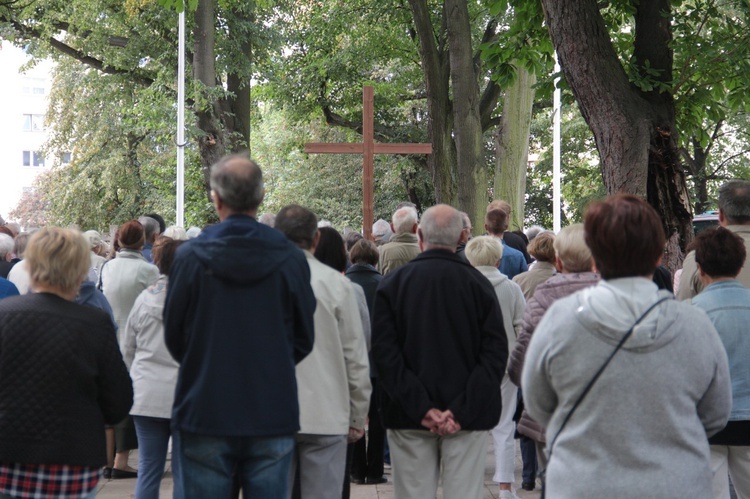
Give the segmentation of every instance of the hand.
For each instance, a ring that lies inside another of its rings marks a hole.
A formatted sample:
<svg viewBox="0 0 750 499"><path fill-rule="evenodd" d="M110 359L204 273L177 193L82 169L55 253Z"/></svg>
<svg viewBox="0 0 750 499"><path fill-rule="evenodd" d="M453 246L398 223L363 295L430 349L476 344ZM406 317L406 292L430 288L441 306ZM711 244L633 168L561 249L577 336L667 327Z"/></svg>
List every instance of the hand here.
<svg viewBox="0 0 750 499"><path fill-rule="evenodd" d="M421 422L422 425L434 433L445 420L445 413L436 408L431 408L433 409L428 410Z"/></svg>
<svg viewBox="0 0 750 499"><path fill-rule="evenodd" d="M449 410L444 412L446 416L445 420L439 427L435 432L441 436L445 436L447 435L456 433L461 430L461 426L454 418L453 413Z"/></svg>
<svg viewBox="0 0 750 499"><path fill-rule="evenodd" d="M350 426L349 431L347 438L347 443L354 443L361 439L364 435L365 432L364 429L358 429L351 427Z"/></svg>

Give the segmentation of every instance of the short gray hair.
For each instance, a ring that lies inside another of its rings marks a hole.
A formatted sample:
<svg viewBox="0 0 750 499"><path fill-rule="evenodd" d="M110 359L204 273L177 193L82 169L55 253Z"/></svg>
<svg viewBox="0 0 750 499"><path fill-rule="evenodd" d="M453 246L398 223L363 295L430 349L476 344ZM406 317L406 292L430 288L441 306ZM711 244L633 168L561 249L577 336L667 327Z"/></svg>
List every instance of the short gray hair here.
<svg viewBox="0 0 750 499"><path fill-rule="evenodd" d="M750 222L750 181L735 179L724 183L719 189L719 195L718 206L730 223L738 223L742 224Z"/></svg>
<svg viewBox="0 0 750 499"><path fill-rule="evenodd" d="M589 272L592 270L593 262L591 252L585 241L584 228L583 224L578 223L563 228L555 237L553 245L557 256L561 261L564 269L568 272L574 273Z"/></svg>
<svg viewBox="0 0 750 499"><path fill-rule="evenodd" d="M238 212L245 212L257 209L263 199L263 182L261 169L254 161L243 155L230 155L224 157L211 167L210 187L221 200L231 209Z"/></svg>
<svg viewBox="0 0 750 499"><path fill-rule="evenodd" d="M541 233L546 231L547 230L538 225L533 225L525 230L524 233L530 242L534 239Z"/></svg>
<svg viewBox="0 0 750 499"><path fill-rule="evenodd" d="M141 216L138 220L144 229L145 237L146 242L151 242L154 236L159 234L160 228L158 221L150 217L146 216Z"/></svg>
<svg viewBox="0 0 750 499"><path fill-rule="evenodd" d="M490 236L478 236L468 242L465 249L465 255L473 267L483 266L495 266L501 258L503 253L503 246L497 238Z"/></svg>
<svg viewBox="0 0 750 499"><path fill-rule="evenodd" d="M379 219L373 224L372 231L373 236L375 240L376 244L381 245L387 242L392 234L393 233L389 223L383 219Z"/></svg>
<svg viewBox="0 0 750 499"><path fill-rule="evenodd" d="M456 248L463 229L463 221L459 211L445 204L439 204L430 208L424 212L420 226L423 242L427 245L449 247Z"/></svg>
<svg viewBox="0 0 750 499"><path fill-rule="evenodd" d="M393 228L396 234L400 234L409 233L418 220L418 215L416 209L408 206L406 206L395 211L392 217Z"/></svg>
<svg viewBox="0 0 750 499"><path fill-rule="evenodd" d="M14 239L10 236L4 233L0 233L0 259L4 259L9 253L12 253L14 246Z"/></svg>

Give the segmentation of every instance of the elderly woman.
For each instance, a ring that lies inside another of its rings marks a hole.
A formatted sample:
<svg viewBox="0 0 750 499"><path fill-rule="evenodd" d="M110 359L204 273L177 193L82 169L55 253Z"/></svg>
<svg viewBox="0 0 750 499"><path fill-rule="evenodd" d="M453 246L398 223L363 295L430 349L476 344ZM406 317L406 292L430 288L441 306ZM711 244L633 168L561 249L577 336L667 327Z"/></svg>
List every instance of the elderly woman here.
<svg viewBox="0 0 750 499"><path fill-rule="evenodd" d="M528 300L533 296L537 286L543 283L553 276L557 271L555 265L556 259L556 255L554 246L555 236L552 232L541 232L532 239L528 247L528 252L535 258L536 262L530 267L529 271L516 275L512 281L520 286L524 294L525 299Z"/></svg>
<svg viewBox="0 0 750 499"><path fill-rule="evenodd" d="M114 423L125 417L132 403L131 382L119 351L112 322L105 312L72 303L90 265L88 244L80 233L72 230L50 228L40 230L32 236L25 254L34 293L0 301L0 341L2 348L0 359L0 476L0 497L61 497L94 498L100 470L105 461L104 425Z"/></svg>
<svg viewBox="0 0 750 499"><path fill-rule="evenodd" d="M124 359L129 368L134 387L134 403L131 410L139 442L139 473L134 494L140 499L158 499L161 480L164 472L170 433L170 419L179 365L170 355L164 343L163 311L168 285L168 277L177 247L182 243L162 235L153 245L152 255L161 275L158 280L139 295L129 316L125 332ZM174 498L182 498L180 474L177 460L173 460Z"/></svg>
<svg viewBox="0 0 750 499"><path fill-rule="evenodd" d="M599 280L599 275L592 271L593 261L590 251L584 240L584 229L582 224L574 224L562 229L557 236L540 234L531 243L537 243L539 252L546 252L547 242L551 242L553 251L552 261L559 273L536 286L534 293L528 301L523 320L522 330L509 358L508 371L511 380L521 388L521 374L528 345L535 330L545 313L555 301L582 289L595 285ZM546 460L544 450L546 429L529 416L525 408L518 423L518 433L535 441L537 461L541 472L546 468ZM532 483L525 483L524 488L530 490L534 488Z"/></svg>
<svg viewBox="0 0 750 499"><path fill-rule="evenodd" d="M526 303L519 285L511 281L498 270L504 248L498 239L488 236L481 236L472 239L466 244L465 255L470 263L490 281L494 288L502 311L505 332L507 337L509 352L514 347L517 333L520 329ZM493 479L500 486L499 499L512 499L516 497L512 487L514 482L515 450L514 434L515 426L513 421L517 400L517 388L505 373L500 385L503 410L498 424L492 431L496 465Z"/></svg>
<svg viewBox="0 0 750 499"><path fill-rule="evenodd" d="M656 211L642 199L628 195L617 195L591 205L585 215L585 237L603 282L555 302L541 320L529 345L521 379L528 413L547 428L548 460L546 486L549 498L594 497L656 497L660 498L711 497L711 476L708 438L725 426L732 402L726 353L719 337L705 313L685 303L675 301L669 292L660 292L651 279L662 254L665 241L663 227Z"/></svg>
<svg viewBox="0 0 750 499"><path fill-rule="evenodd" d="M738 497L742 499L750 498L750 337L746 328L750 321L750 291L735 279L742 269L746 256L746 249L742 238L726 228L719 227L714 230L705 230L698 236L693 244L700 279L704 287L702 292L692 299L692 304L705 311L716 329L727 352L732 386L732 408L727 426L709 439L711 454L711 466L713 473L713 498L718 499L729 499L730 491L727 475L730 475Z"/></svg>
<svg viewBox="0 0 750 499"><path fill-rule="evenodd" d="M122 225L118 230L117 240L119 248L115 258L105 263L100 269L98 286L110 303L118 328L120 348L124 350L124 338L126 322L135 301L139 294L159 278L159 272L156 266L149 263L141 253L145 240L145 233L142 225L135 219ZM116 452L111 470L104 473L106 478L108 473L112 479L136 478L136 471L128 466L129 451L138 448L136 432L130 417L115 427L115 444Z"/></svg>

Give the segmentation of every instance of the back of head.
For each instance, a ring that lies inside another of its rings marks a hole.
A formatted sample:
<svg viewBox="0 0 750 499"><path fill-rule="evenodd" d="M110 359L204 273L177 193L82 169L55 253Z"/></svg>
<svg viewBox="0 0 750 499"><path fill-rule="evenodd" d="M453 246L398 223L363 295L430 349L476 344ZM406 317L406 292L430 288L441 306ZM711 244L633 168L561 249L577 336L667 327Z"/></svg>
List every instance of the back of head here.
<svg viewBox="0 0 750 499"><path fill-rule="evenodd" d="M90 255L89 244L80 232L71 229L53 228L45 228L34 233L31 237L25 253L25 259L33 287L38 284L57 288L66 293L76 291L89 270L90 264Z"/></svg>
<svg viewBox="0 0 750 499"><path fill-rule="evenodd" d="M555 237L554 233L547 231L540 233L529 243L528 252L537 260L543 262L554 262L556 253L554 245Z"/></svg>
<svg viewBox="0 0 750 499"><path fill-rule="evenodd" d="M495 200L490 202L488 206L486 211L488 212L499 209L506 213L509 217L511 213L511 205L507 202L503 200Z"/></svg>
<svg viewBox="0 0 750 499"><path fill-rule="evenodd" d="M416 209L411 207L406 206L395 211L392 217L393 228L396 234L411 233L418 221L418 215Z"/></svg>
<svg viewBox="0 0 750 499"><path fill-rule="evenodd" d="M247 157L242 155L231 155L223 158L211 167L210 182L211 188L224 204L233 211L239 213L245 213L257 210L263 199L263 185L262 172L258 165Z"/></svg>
<svg viewBox="0 0 750 499"><path fill-rule="evenodd" d="M745 264L746 250L743 238L731 231L722 227L702 231L691 245L691 249L695 250L695 256L696 262L704 273L713 278L735 278Z"/></svg>
<svg viewBox="0 0 750 499"><path fill-rule="evenodd" d="M439 204L427 209L423 215L419 230L423 243L428 246L448 249L455 251L463 229L463 221L459 211L449 205Z"/></svg>
<svg viewBox="0 0 750 499"><path fill-rule="evenodd" d="M354 264L368 264L373 266L377 265L379 258L379 252L377 246L374 242L361 238L353 245L349 255L350 261Z"/></svg>
<svg viewBox="0 0 750 499"><path fill-rule="evenodd" d="M155 220L156 220L159 226L159 234L163 233L166 229L166 225L165 221L162 216L156 213L149 213L144 216L154 219Z"/></svg>
<svg viewBox="0 0 750 499"><path fill-rule="evenodd" d="M485 214L485 223L486 229L490 234L499 236L507 230L509 217L507 213L500 209L492 209Z"/></svg>
<svg viewBox="0 0 750 499"><path fill-rule="evenodd" d="M272 227L274 227L275 223L275 215L272 213L264 213L258 217L258 222L265 225Z"/></svg>
<svg viewBox="0 0 750 499"><path fill-rule="evenodd" d="M344 239L347 251L351 251L353 247L358 241L363 239L363 235L358 232L354 231L349 231L351 232L345 233Z"/></svg>
<svg viewBox="0 0 750 499"><path fill-rule="evenodd" d="M143 227L146 241L152 242L157 235L161 232L160 227L158 221L152 218L147 216L142 216L138 220Z"/></svg>
<svg viewBox="0 0 750 499"><path fill-rule="evenodd" d="M301 248L308 250L312 247L317 231L317 217L310 210L298 205L288 205L281 209L276 216L276 223L275 228L281 232L291 241Z"/></svg>
<svg viewBox="0 0 750 499"><path fill-rule="evenodd" d="M22 232L15 238L14 243L13 252L17 258L21 259L24 258L25 251L31 234L27 232Z"/></svg>
<svg viewBox="0 0 750 499"><path fill-rule="evenodd" d="M145 232L143 227L139 221L135 220L132 220L122 225L118 230L118 243L120 248L128 249L139 250L143 247L145 240Z"/></svg>
<svg viewBox="0 0 750 499"><path fill-rule="evenodd" d="M486 266L496 266L503 254L503 247L499 240L490 236L479 236L470 240L467 244L465 250L465 255L473 267Z"/></svg>
<svg viewBox="0 0 750 499"><path fill-rule="evenodd" d="M564 271L572 273L587 272L591 272L593 264L591 252L586 242L583 224L573 224L564 228L554 237L553 246L557 257L561 260Z"/></svg>
<svg viewBox="0 0 750 499"><path fill-rule="evenodd" d="M375 240L376 244L381 245L386 243L390 238L392 234L392 230L389 223L383 219L379 219L373 224L372 231L373 237Z"/></svg>
<svg viewBox="0 0 750 499"><path fill-rule="evenodd" d="M21 226L17 223L13 222L9 222L4 225L11 231L11 234L13 238L17 237L21 232Z"/></svg>
<svg viewBox="0 0 750 499"><path fill-rule="evenodd" d="M8 255L12 254L14 246L14 239L9 235L4 233L0 233L0 261L5 260Z"/></svg>
<svg viewBox="0 0 750 499"><path fill-rule="evenodd" d="M315 249L314 255L319 261L342 273L346 268L347 262L347 256L343 239L339 232L332 227L321 227L319 230L320 237L318 243Z"/></svg>
<svg viewBox="0 0 750 499"><path fill-rule="evenodd" d="M177 248L185 241L173 239L167 236L158 237L153 246L152 253L153 261L159 270L160 273L164 275L169 275L171 270Z"/></svg>
<svg viewBox="0 0 750 499"><path fill-rule="evenodd" d="M664 230L657 212L645 201L635 196L624 194L618 194L589 205L584 218L585 240L591 251L598 270L604 279L611 279L623 277L651 277L664 251L665 241Z"/></svg>
<svg viewBox="0 0 750 499"><path fill-rule="evenodd" d="M182 227L175 225L171 225L164 231L163 235L172 239L179 240L183 241L188 239L186 230Z"/></svg>
<svg viewBox="0 0 750 499"><path fill-rule="evenodd" d="M529 242L534 241L532 240L540 234L547 231L544 228L538 225L533 225L525 230L524 232Z"/></svg>
<svg viewBox="0 0 750 499"><path fill-rule="evenodd" d="M745 180L730 180L722 185L719 189L719 197L718 204L719 208L727 220L729 225L741 225L750 224L750 182Z"/></svg>
<svg viewBox="0 0 750 499"><path fill-rule="evenodd" d="M196 237L202 233L201 229L197 227L193 226L191 226L186 232L188 239L191 239Z"/></svg>
<svg viewBox="0 0 750 499"><path fill-rule="evenodd" d="M94 250L102 243L102 239L100 233L95 230L89 230L85 232L84 231L83 235L89 243L90 249Z"/></svg>

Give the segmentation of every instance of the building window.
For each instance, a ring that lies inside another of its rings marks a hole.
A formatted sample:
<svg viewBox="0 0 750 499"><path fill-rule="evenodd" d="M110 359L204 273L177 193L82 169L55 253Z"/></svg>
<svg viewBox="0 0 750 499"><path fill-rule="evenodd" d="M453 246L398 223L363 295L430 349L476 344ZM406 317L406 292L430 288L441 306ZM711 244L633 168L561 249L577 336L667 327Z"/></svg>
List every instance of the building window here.
<svg viewBox="0 0 750 499"><path fill-rule="evenodd" d="M44 130L44 115L38 114L23 114L23 131L38 132Z"/></svg>
<svg viewBox="0 0 750 499"><path fill-rule="evenodd" d="M61 163L64 165L66 165L70 163L72 158L72 156L70 152L63 152L61 156Z"/></svg>
<svg viewBox="0 0 750 499"><path fill-rule="evenodd" d="M23 162L23 166L27 167L31 166L36 167L44 167L45 160L44 156L41 152L37 151L22 151Z"/></svg>
<svg viewBox="0 0 750 499"><path fill-rule="evenodd" d="M45 80L38 78L24 78L22 85L22 93L26 94L39 95L45 95L46 93Z"/></svg>

